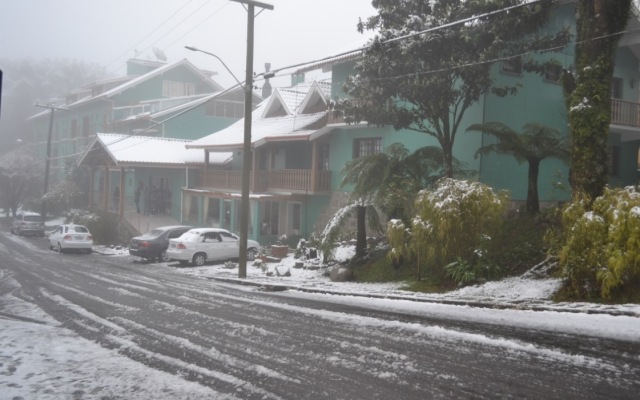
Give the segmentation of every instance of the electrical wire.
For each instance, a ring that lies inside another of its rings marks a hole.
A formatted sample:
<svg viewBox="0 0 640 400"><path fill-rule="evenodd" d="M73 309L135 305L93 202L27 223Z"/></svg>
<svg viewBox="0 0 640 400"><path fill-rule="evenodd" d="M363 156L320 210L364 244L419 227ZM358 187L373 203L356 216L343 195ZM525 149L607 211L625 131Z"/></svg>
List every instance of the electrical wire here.
<svg viewBox="0 0 640 400"><path fill-rule="evenodd" d="M190 0L187 2L172 14L160 24L153 29L145 36L137 42L124 52L118 56L104 68L108 70L113 64L117 62L128 53L159 29L173 18L190 4L194 0Z"/></svg>
<svg viewBox="0 0 640 400"><path fill-rule="evenodd" d="M574 41L562 46L556 46L545 49L537 49L519 54L502 57L491 60L469 63L433 70L423 71L400 75L392 77L378 78L378 80L383 80L398 79L406 77L413 77L428 74L440 73L456 69L502 61L539 52L548 52L562 49L570 45L575 45L603 39L614 36L640 32L640 28L625 30L582 41ZM331 56L306 62L294 64L276 69L272 71L273 74L291 69L314 64L347 55L365 51L369 46L364 46L360 48L344 52ZM220 96L247 82L245 81L236 84L218 94L205 102L199 103L184 110L179 113L164 120L156 123L130 136L135 136L167 122L196 108L203 104ZM442 29L456 24L469 22L469 18L453 23L403 36L404 39L430 32L436 29ZM70 158L79 156L86 153L86 151L52 158L50 160ZM507 12L515 7L510 7L505 9L495 11L471 18L472 19L482 18L489 14L494 15L498 12ZM254 83L264 79L264 73L254 75ZM109 146L127 139L126 137L107 145ZM523 5L530 5L543 0L536 0ZM390 40L396 41L396 38ZM387 43L390 41L386 41L382 43ZM92 151L97 149L87 150Z"/></svg>

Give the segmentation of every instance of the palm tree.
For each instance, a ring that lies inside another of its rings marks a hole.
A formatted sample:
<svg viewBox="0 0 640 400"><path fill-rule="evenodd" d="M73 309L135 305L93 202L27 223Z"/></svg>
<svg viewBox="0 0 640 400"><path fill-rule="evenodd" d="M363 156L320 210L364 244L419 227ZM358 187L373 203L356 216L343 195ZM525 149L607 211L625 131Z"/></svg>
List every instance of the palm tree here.
<svg viewBox="0 0 640 400"><path fill-rule="evenodd" d="M365 254L366 250L366 221L368 216L369 223L377 228L380 226L375 207L379 208L391 218L406 220L412 211L414 199L419 190L431 187L441 177L445 174L445 158L442 149L436 146L429 146L421 148L412 153L400 143L393 143L384 152L370 155L351 160L342 169L343 178L341 188L349 185L353 185L351 197L355 204L357 228L356 251L356 258ZM457 173L462 174L462 164L454 159L454 168Z"/></svg>
<svg viewBox="0 0 640 400"><path fill-rule="evenodd" d="M538 213L540 209L539 205L538 186L539 167L542 160L552 157L568 163L570 158L570 148L566 139L562 137L559 130L539 123L528 123L524 125L522 133L518 133L509 127L499 122L490 122L483 124L475 124L469 127L466 131L475 131L494 136L498 139L498 143L483 146L476 151L476 158L481 154L487 154L493 152L512 155L518 163L528 162L528 187L526 205L526 212L533 214Z"/></svg>

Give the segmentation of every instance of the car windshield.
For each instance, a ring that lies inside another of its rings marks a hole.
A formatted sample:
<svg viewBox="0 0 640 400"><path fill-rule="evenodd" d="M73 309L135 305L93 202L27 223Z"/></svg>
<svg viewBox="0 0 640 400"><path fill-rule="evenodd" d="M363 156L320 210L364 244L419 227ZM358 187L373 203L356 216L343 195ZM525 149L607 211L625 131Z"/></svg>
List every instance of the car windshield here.
<svg viewBox="0 0 640 400"><path fill-rule="evenodd" d="M41 217L37 215L27 215L29 216L24 216L24 221L33 222L41 222Z"/></svg>

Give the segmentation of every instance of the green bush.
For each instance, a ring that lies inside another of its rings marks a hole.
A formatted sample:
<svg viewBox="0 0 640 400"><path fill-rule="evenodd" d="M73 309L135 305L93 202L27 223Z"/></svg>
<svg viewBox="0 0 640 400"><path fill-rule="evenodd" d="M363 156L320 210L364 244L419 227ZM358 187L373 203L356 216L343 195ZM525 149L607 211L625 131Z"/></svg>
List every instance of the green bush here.
<svg viewBox="0 0 640 400"><path fill-rule="evenodd" d="M446 276L459 285L465 285L477 283L498 278L502 276L502 272L499 266L486 261L476 260L474 262L458 259L458 260L447 265L444 268Z"/></svg>
<svg viewBox="0 0 640 400"><path fill-rule="evenodd" d="M605 189L604 194L593 202L591 210L588 210L586 201L578 201L566 208L563 214L563 228L562 243L558 256L562 275L565 281L563 292L570 297L584 299L597 299L607 301L613 301L624 296L626 291L633 291L640 282L640 194L636 188L628 187L623 189Z"/></svg>
<svg viewBox="0 0 640 400"><path fill-rule="evenodd" d="M389 259L395 262L402 259L415 261L419 281L423 265L431 278L447 279L445 266L460 260L471 265L488 265L484 262L491 259L490 246L492 238L498 233L504 219L507 203L506 193L495 194L490 187L477 182L461 181L447 178L439 181L435 191L420 191L415 208L417 214L413 219L409 229L402 222L395 220L390 222L387 229L391 249Z"/></svg>

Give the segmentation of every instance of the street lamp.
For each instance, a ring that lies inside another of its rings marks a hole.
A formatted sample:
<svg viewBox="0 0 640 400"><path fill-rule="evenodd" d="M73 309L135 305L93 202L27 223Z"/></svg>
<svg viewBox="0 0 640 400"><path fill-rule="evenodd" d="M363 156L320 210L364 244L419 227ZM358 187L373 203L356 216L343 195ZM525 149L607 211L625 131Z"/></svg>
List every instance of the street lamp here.
<svg viewBox="0 0 640 400"><path fill-rule="evenodd" d="M255 6L265 9L274 10L273 5L251 0L230 0L247 5L248 18L247 27L247 41L246 74L244 89L245 93L244 129L242 183L240 221L239 265L238 278L246 278L247 274L247 242L248 238L249 208L250 171L252 164L251 146L252 108L253 64L254 30ZM205 52L189 45L187 49L201 52L212 55L222 62L223 66L230 72L220 58L210 53ZM242 86L236 77L233 78Z"/></svg>
<svg viewBox="0 0 640 400"><path fill-rule="evenodd" d="M196 52L200 52L211 56L217 59L224 67L235 80L238 84L239 86L243 88L245 87L238 79L228 67L221 58L214 54L191 45L186 45L188 46L183 46L188 50Z"/></svg>

